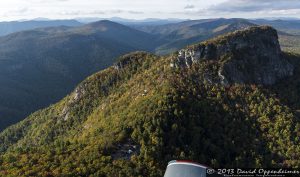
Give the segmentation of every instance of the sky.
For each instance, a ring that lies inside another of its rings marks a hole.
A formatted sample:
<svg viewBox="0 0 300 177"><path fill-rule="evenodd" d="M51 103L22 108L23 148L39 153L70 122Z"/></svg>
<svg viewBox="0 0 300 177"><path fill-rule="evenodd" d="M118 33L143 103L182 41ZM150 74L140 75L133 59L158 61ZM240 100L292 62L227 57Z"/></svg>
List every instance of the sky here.
<svg viewBox="0 0 300 177"><path fill-rule="evenodd" d="M190 19L217 18L223 17L228 18L236 17L237 18L254 18L277 17L293 17L300 18L300 0L2 0L0 3L0 21L5 21L31 19L37 18L62 19L69 19L89 17L107 18L114 17L119 17L133 19L160 18L163 19L171 18Z"/></svg>

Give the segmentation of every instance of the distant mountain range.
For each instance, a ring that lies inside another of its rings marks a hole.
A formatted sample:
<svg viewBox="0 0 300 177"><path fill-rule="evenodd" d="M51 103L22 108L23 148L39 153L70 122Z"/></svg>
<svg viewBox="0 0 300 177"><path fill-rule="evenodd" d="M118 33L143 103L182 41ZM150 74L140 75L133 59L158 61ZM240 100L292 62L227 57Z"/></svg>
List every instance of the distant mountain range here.
<svg viewBox="0 0 300 177"><path fill-rule="evenodd" d="M71 20L54 21L43 19L45 21L19 22L10 22L13 24L23 25L34 29L30 29L23 31L0 37L0 111L1 115L0 120L0 130L23 119L29 114L39 109L47 106L57 101L67 94L81 81L89 75L112 65L119 56L132 51L141 50L152 52L157 54L164 55L174 52L188 45L212 38L233 31L243 29L260 24L272 25L279 30L281 46L284 50L295 52L300 52L300 37L296 34L300 32L297 20L294 24L292 21L276 20L277 21L268 20L224 19L210 19L176 22L177 19L162 20L160 24L157 19L150 19L143 21L136 21L120 19L114 19L128 23L131 26L126 26L118 23L105 20L84 25L79 22ZM23 28L12 28L12 31L17 30L21 30ZM37 28L35 27L52 26L52 27Z"/></svg>
<svg viewBox="0 0 300 177"><path fill-rule="evenodd" d="M106 18L94 18L90 17L92 18L77 18L76 20L82 23L89 23L97 21L106 20L107 20L119 23L126 25L161 25L165 24L176 23L184 21L188 21L187 20L181 19L172 18L168 19L163 19L151 18L139 20L131 19L126 19L118 17Z"/></svg>
<svg viewBox="0 0 300 177"><path fill-rule="evenodd" d="M158 25L150 26L132 26L137 29L157 36L161 39L168 42L163 45L157 48L156 49L156 53L161 54L167 54L175 51L180 49L187 45L206 40L213 37L233 31L245 28L256 25L244 19L203 19L205 20L200 20L186 21L178 23L162 25L156 26Z"/></svg>
<svg viewBox="0 0 300 177"><path fill-rule="evenodd" d="M81 23L75 20L53 20L35 19L37 20L21 21L4 22L0 22L0 36L2 36L16 32L27 30L31 30L36 28L49 27L68 26L78 26L82 25Z"/></svg>
<svg viewBox="0 0 300 177"><path fill-rule="evenodd" d="M283 46L295 52L296 50L300 49L299 47L293 48L289 45L289 41L300 41L300 37L297 35L300 35L300 20L269 20L259 19L255 20L241 19L237 18L229 19L219 18L221 19L211 19L195 20L185 21L177 23L160 25L132 25L132 27L145 32L156 35L168 42L161 46L156 49L156 53L161 54L166 54L177 50L189 44L195 43L232 31L242 29L253 26L258 25L268 25L276 28L279 32L281 40Z"/></svg>

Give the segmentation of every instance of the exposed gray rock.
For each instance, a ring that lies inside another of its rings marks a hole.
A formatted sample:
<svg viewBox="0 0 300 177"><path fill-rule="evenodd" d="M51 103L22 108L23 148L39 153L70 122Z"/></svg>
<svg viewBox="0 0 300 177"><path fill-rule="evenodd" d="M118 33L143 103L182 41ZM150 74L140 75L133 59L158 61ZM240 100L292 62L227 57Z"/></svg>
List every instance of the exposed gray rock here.
<svg viewBox="0 0 300 177"><path fill-rule="evenodd" d="M128 57L126 61L125 59L121 61L120 61L117 63L113 65L113 68L117 69L115 70L120 70L124 68L126 65L130 64L132 59L129 57L129 59Z"/></svg>
<svg viewBox="0 0 300 177"><path fill-rule="evenodd" d="M180 50L177 57L169 66L183 68L185 67L190 68L195 63L205 60L215 60L222 64L218 72L220 82L225 85L232 83L251 83L267 85L272 85L278 80L293 74L294 67L283 57L278 40L277 31L270 27L265 26L261 27L251 27L245 30L239 31L196 45Z"/></svg>
<svg viewBox="0 0 300 177"><path fill-rule="evenodd" d="M78 86L75 90L75 91L73 99L74 102L78 101L80 98L83 98L81 97L85 94L85 90L83 86L82 85Z"/></svg>
<svg viewBox="0 0 300 177"><path fill-rule="evenodd" d="M72 105L73 105L77 102L83 97L86 92L85 90L86 84L80 84L75 90L73 94L71 95L69 100L65 106L64 107L61 113L62 114L60 114L64 121L67 121L70 117L70 112Z"/></svg>
<svg viewBox="0 0 300 177"><path fill-rule="evenodd" d="M60 117L65 121L67 121L69 119L70 113L70 111L69 113L70 109L69 105L65 105L62 111L61 110Z"/></svg>

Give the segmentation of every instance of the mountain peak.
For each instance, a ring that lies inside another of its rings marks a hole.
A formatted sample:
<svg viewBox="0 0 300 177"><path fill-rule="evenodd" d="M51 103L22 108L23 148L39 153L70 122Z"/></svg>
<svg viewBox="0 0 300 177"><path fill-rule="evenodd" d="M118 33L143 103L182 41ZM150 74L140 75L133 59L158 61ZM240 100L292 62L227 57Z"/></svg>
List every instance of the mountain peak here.
<svg viewBox="0 0 300 177"><path fill-rule="evenodd" d="M300 126L297 113L299 99L298 88L300 81L297 77L300 65L299 58L292 56L282 55L276 31L269 27L253 27L191 46L179 51L177 55L157 56L143 52L134 52L119 58L115 65L92 75L79 84L74 91L55 104L34 113L24 120L0 133L0 176L126 176L163 176L164 168L170 159L191 159L215 168L222 167L266 167L270 166L287 167L299 166L300 149L298 135ZM65 58L71 58L67 62L77 66L71 73L75 74L85 68L89 68L85 63L95 65L108 60L92 60L98 58L106 58L106 52L98 51L104 46L109 46L104 37L115 40L130 32L119 33L100 32L91 39L101 36L100 47L93 47L97 52L85 49L86 45L94 43L94 40L69 40L71 44L80 41L79 47L68 49L70 45L64 41L55 45L66 53L73 53L72 57L66 54ZM223 84L244 83L271 84L293 72L293 68L288 61L294 62L295 76L270 87L259 87L247 84L239 84L229 87ZM130 41L133 46L142 46L136 39L141 33L130 33L123 41ZM148 43L154 40L152 36L142 39ZM68 85L66 81L49 83L51 84ZM113 44L110 48L121 49L122 45ZM86 56L76 52L86 50ZM279 89L290 94L276 93ZM21 106L31 103L28 98ZM168 66L172 60L172 67L178 67L176 70ZM43 91L39 83L34 86ZM30 75L40 77L38 72ZM104 51L119 52L104 48ZM50 77L41 77L48 82ZM211 80L215 85L205 81ZM81 57L89 57L83 61ZM43 66L41 71L46 71ZM50 87L50 91L56 91Z"/></svg>
<svg viewBox="0 0 300 177"><path fill-rule="evenodd" d="M265 39L268 35L269 39L274 40L278 42L278 36L277 31L273 28L269 26L252 26L242 30L237 30L233 32L217 37L210 40L205 41L204 43L224 43L224 41L232 40L240 38L249 37L254 37L258 35L264 37Z"/></svg>
<svg viewBox="0 0 300 177"><path fill-rule="evenodd" d="M120 27L124 26L120 24L112 21L106 20L102 20L95 22L85 25L85 27L97 28L101 28L105 27L108 28L114 27L118 27L122 26Z"/></svg>
<svg viewBox="0 0 300 177"><path fill-rule="evenodd" d="M233 83L250 83L266 85L272 85L278 80L293 74L293 67L287 60L282 57L282 54L278 40L278 36L277 32L274 28L267 26L261 26L259 27L255 26L246 29L230 33L186 48L179 51L176 59L170 65L174 67L190 67L194 63L205 60L209 60L217 62L219 67L218 72L219 82L224 84Z"/></svg>

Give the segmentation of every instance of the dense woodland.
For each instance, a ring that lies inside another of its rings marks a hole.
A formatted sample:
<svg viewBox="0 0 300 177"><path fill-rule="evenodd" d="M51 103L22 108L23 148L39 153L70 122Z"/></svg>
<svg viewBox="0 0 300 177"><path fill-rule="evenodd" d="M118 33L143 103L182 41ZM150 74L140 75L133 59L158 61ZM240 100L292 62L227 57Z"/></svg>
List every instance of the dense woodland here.
<svg viewBox="0 0 300 177"><path fill-rule="evenodd" d="M251 84L234 84L225 86L221 84L207 82L205 76L209 74L212 78L217 77L217 70L220 65L219 61L204 60L190 68L171 68L170 63L176 58L176 53L163 57L157 56L143 52L135 52L119 58L118 62L113 66L97 73L84 80L72 93L57 103L45 109L36 112L21 122L7 129L0 134L0 176L142 176L162 176L168 161L175 159L190 159L214 167L300 167L300 126L299 103L300 99L299 90L300 58L297 54L287 53L283 54L295 67L294 76L283 80L272 86L266 86Z"/></svg>
<svg viewBox="0 0 300 177"><path fill-rule="evenodd" d="M196 20L160 25L147 25L139 24L135 26L126 26L116 23L108 21L101 21L84 25L73 20L51 21L7 22L0 23L0 34L12 33L8 35L0 37L0 132L9 126L18 122L37 110L44 108L58 101L73 90L80 82L90 75L112 65L117 57L132 51L141 50L154 52L157 54L169 54L178 50L190 44L196 43L235 30L242 29L259 24L268 24L273 26L280 31L280 41L283 49L290 52L299 53L300 49L299 44L299 35L300 23L295 21L280 21L258 20L234 19L208 19L204 20ZM46 27L36 29L36 27ZM19 30L29 29L26 31ZM21 32L11 33L15 31Z"/></svg>
<svg viewBox="0 0 300 177"><path fill-rule="evenodd" d="M10 34L6 36L0 37L0 91L0 131L12 124L24 119L25 117L39 109L44 108L60 100L74 89L85 78L98 71L106 68L112 65L117 57L133 51L140 50L151 51L151 47L156 41L144 43L153 37L150 35L119 24L107 21L99 22L72 28L64 26L47 28L42 28Z"/></svg>

